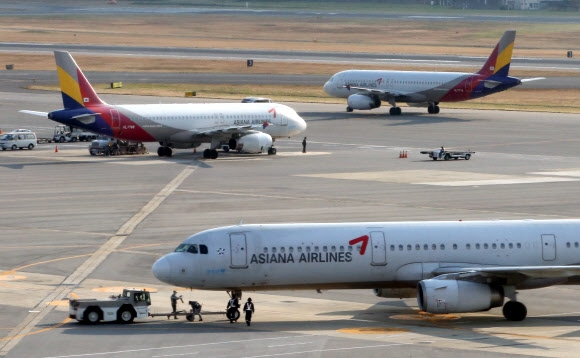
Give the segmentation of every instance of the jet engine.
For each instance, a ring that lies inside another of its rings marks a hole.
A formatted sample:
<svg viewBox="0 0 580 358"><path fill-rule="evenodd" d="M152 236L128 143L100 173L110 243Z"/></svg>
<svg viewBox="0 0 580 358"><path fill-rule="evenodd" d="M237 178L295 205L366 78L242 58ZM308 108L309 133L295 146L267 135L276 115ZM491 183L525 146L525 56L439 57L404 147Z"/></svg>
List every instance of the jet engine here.
<svg viewBox="0 0 580 358"><path fill-rule="evenodd" d="M504 296L502 287L497 288L489 285L466 281L433 279L419 281L417 288L417 297L419 308L424 311L431 313L455 313L485 311L495 307L503 306Z"/></svg>
<svg viewBox="0 0 580 358"><path fill-rule="evenodd" d="M265 133L259 132L255 132L257 133L252 133L239 138L234 138L230 139L229 144L230 148L239 152L244 153L261 153L267 151L271 147L273 142L271 136Z"/></svg>
<svg viewBox="0 0 580 358"><path fill-rule="evenodd" d="M373 97L361 94L353 94L348 97L347 101L348 107L353 109L364 110L368 110L380 107L382 102L377 97Z"/></svg>
<svg viewBox="0 0 580 358"><path fill-rule="evenodd" d="M415 298L417 293L416 289L410 288L376 288L372 290L377 297L390 298Z"/></svg>

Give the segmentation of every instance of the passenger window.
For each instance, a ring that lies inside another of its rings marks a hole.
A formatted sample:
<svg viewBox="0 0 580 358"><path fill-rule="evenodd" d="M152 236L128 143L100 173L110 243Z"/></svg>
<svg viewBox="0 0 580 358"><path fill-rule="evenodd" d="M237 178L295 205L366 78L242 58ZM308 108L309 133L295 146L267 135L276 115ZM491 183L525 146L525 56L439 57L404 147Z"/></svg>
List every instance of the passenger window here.
<svg viewBox="0 0 580 358"><path fill-rule="evenodd" d="M351 252L352 252L353 248L352 250L352 246L349 245L348 247L348 251Z"/></svg>
<svg viewBox="0 0 580 358"><path fill-rule="evenodd" d="M457 250L458 249L458 245L457 244L453 244L453 250Z"/></svg>
<svg viewBox="0 0 580 358"><path fill-rule="evenodd" d="M412 245L408 244L407 246L407 250L410 251L412 250Z"/></svg>
<svg viewBox="0 0 580 358"><path fill-rule="evenodd" d="M208 249L206 245L200 245L199 247L201 255L202 254L208 254Z"/></svg>
<svg viewBox="0 0 580 358"><path fill-rule="evenodd" d="M294 249L293 247L289 247L289 253L293 253Z"/></svg>
<svg viewBox="0 0 580 358"><path fill-rule="evenodd" d="M391 251L395 251L395 245L390 245L390 249Z"/></svg>
<svg viewBox="0 0 580 358"><path fill-rule="evenodd" d="M497 246L494 242L492 245L492 249L496 249L497 247Z"/></svg>
<svg viewBox="0 0 580 358"><path fill-rule="evenodd" d="M503 243L501 243L500 247L501 249L505 249L505 244Z"/></svg>
<svg viewBox="0 0 580 358"><path fill-rule="evenodd" d="M297 247L298 254L299 253L303 252L302 251L302 247L301 246Z"/></svg>
<svg viewBox="0 0 580 358"><path fill-rule="evenodd" d="M310 246L307 246L306 248L306 252L308 252L308 254L311 250Z"/></svg>
<svg viewBox="0 0 580 358"><path fill-rule="evenodd" d="M578 242L575 242L575 246L574 244L575 248L576 248L580 247L579 246Z"/></svg>
<svg viewBox="0 0 580 358"><path fill-rule="evenodd" d="M470 243L466 244L466 249L469 250L471 249L471 245L469 244Z"/></svg>
<svg viewBox="0 0 580 358"><path fill-rule="evenodd" d="M569 242L567 242L566 245L567 248L571 248L571 243Z"/></svg>
<svg viewBox="0 0 580 358"><path fill-rule="evenodd" d="M403 245L399 245L399 251L403 251Z"/></svg>
<svg viewBox="0 0 580 358"><path fill-rule="evenodd" d="M521 243L517 243L517 245L516 245L518 249L521 248Z"/></svg>
<svg viewBox="0 0 580 358"><path fill-rule="evenodd" d="M187 251L187 252L191 253L196 254L198 253L198 249L197 245L190 245Z"/></svg>
<svg viewBox="0 0 580 358"><path fill-rule="evenodd" d="M443 244L440 245L440 250L445 250L445 245Z"/></svg>
<svg viewBox="0 0 580 358"><path fill-rule="evenodd" d="M424 244L424 250L427 251L428 251L429 247L428 248L428 244Z"/></svg>
<svg viewBox="0 0 580 358"><path fill-rule="evenodd" d="M327 246L323 246L323 252L327 252Z"/></svg>
<svg viewBox="0 0 580 358"><path fill-rule="evenodd" d="M268 248L266 247L265 246L263 250L264 252L265 253L267 254L268 252Z"/></svg>
<svg viewBox="0 0 580 358"><path fill-rule="evenodd" d="M488 245L486 242L484 245L484 249L488 249Z"/></svg>
<svg viewBox="0 0 580 358"><path fill-rule="evenodd" d="M478 242L475 246L475 248L479 250L480 249L480 245Z"/></svg>
<svg viewBox="0 0 580 358"><path fill-rule="evenodd" d="M283 247L281 247L280 250L281 253L285 253L285 248Z"/></svg>
<svg viewBox="0 0 580 358"><path fill-rule="evenodd" d="M436 250L437 248L436 244L432 244L432 250Z"/></svg>
<svg viewBox="0 0 580 358"><path fill-rule="evenodd" d="M340 251L343 252L344 252L344 246L340 246Z"/></svg>
<svg viewBox="0 0 580 358"><path fill-rule="evenodd" d="M509 243L508 245L509 249L513 249L513 243Z"/></svg>
<svg viewBox="0 0 580 358"><path fill-rule="evenodd" d="M275 247L272 247L271 249L272 253L276 253L276 251L277 251Z"/></svg>
<svg viewBox="0 0 580 358"><path fill-rule="evenodd" d="M334 246L332 246L331 249L332 252L335 252L336 251L336 247Z"/></svg>
<svg viewBox="0 0 580 358"><path fill-rule="evenodd" d="M420 250L420 245L418 244L415 245L415 250L418 251Z"/></svg>
<svg viewBox="0 0 580 358"><path fill-rule="evenodd" d="M314 249L315 252L319 252L319 247L317 246L315 246Z"/></svg>

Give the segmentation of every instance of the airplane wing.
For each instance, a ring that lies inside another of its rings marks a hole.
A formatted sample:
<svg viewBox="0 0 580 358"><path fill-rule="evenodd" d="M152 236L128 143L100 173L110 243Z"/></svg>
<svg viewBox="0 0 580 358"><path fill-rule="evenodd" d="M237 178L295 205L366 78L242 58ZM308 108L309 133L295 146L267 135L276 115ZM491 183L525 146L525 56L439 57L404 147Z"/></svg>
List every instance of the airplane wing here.
<svg viewBox="0 0 580 358"><path fill-rule="evenodd" d="M358 93L378 96L381 99L395 98L406 95L410 92L388 91L371 88L361 87L347 85L342 88L346 88L353 92Z"/></svg>
<svg viewBox="0 0 580 358"><path fill-rule="evenodd" d="M193 130L190 132L194 135L203 135L208 136L221 135L242 132L246 132L248 133L253 132L259 129L263 129L265 127L262 125L243 125L241 126L233 126L217 127L207 128L203 130Z"/></svg>
<svg viewBox="0 0 580 358"><path fill-rule="evenodd" d="M19 112L33 115L46 117L48 116L48 112L33 111L29 110L20 110Z"/></svg>
<svg viewBox="0 0 580 358"><path fill-rule="evenodd" d="M445 267L436 269L433 273L436 275L435 279L450 280L461 280L485 283L490 283L490 280L510 279L519 282L528 279L557 278L566 278L574 276L580 276L580 265L571 265L569 266L517 266L473 267Z"/></svg>

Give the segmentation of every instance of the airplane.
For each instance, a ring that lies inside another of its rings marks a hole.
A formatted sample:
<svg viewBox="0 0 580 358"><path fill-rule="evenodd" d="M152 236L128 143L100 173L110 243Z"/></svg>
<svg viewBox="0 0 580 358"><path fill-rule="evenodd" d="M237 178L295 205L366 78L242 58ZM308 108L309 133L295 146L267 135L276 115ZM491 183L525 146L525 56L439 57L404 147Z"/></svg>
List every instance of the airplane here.
<svg viewBox="0 0 580 358"><path fill-rule="evenodd" d="M323 88L326 93L334 97L347 98L347 112L351 112L355 109L360 110L368 110L380 107L383 100L391 104L390 115L401 115L401 108L397 106L397 102L403 102L416 107L428 107L428 114L436 114L440 112L439 103L463 101L482 97L509 89L526 82L545 78L519 79L508 75L515 39L516 31L511 30L505 32L482 68L475 73L413 71L355 70L348 70L336 73L326 82Z"/></svg>
<svg viewBox="0 0 580 358"><path fill-rule="evenodd" d="M216 228L200 232L187 238L174 251L158 259L151 268L154 276L161 281L179 287L207 290L227 290L240 298L243 290L255 291L268 290L374 289L376 296L388 298L404 298L417 297L419 309L431 313L461 313L485 311L503 306L503 315L508 321L523 321L527 314L527 307L517 300L517 290L531 289L557 285L580 285L580 219L562 220L518 220L334 223L248 224Z"/></svg>
<svg viewBox="0 0 580 358"><path fill-rule="evenodd" d="M64 108L49 113L24 110L19 112L43 116L60 123L117 139L141 142L159 142L158 156L172 157L172 148L195 148L204 143L210 143L210 148L204 150L202 157L216 159L218 155L217 149L221 147L224 151L235 150L242 153L260 153L277 154L273 144L276 138L291 137L306 130L306 122L290 107L275 103L240 103L170 104L109 105L100 99L71 55L63 51L54 51Z"/></svg>

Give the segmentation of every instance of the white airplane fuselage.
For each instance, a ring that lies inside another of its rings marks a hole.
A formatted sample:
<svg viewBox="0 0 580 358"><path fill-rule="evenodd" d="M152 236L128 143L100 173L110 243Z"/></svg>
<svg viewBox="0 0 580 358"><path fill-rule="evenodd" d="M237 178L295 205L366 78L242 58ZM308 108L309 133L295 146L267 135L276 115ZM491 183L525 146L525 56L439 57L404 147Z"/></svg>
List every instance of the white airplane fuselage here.
<svg viewBox="0 0 580 358"><path fill-rule="evenodd" d="M189 237L182 245L206 245L207 253L174 252L164 256L155 263L153 271L157 279L173 285L191 288L217 290L328 289L337 288L416 288L417 282L450 272L459 272L468 267L532 267L578 265L580 261L580 220L521 221L429 222L310 224L241 225L208 230ZM566 277L528 277L515 282L508 278L504 283L520 289L541 287L555 284L576 283L578 276L570 274Z"/></svg>

